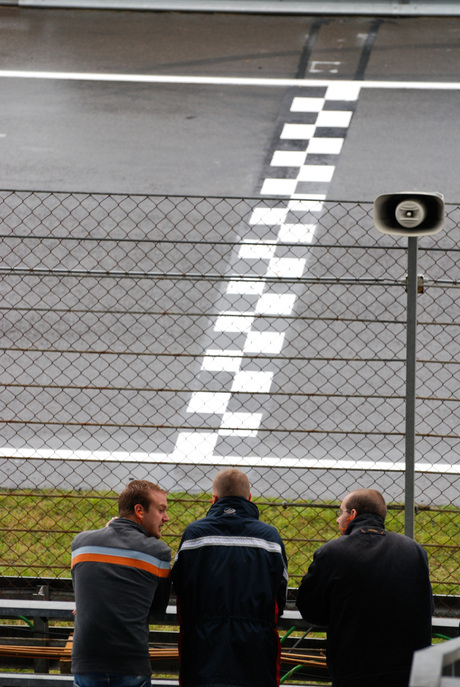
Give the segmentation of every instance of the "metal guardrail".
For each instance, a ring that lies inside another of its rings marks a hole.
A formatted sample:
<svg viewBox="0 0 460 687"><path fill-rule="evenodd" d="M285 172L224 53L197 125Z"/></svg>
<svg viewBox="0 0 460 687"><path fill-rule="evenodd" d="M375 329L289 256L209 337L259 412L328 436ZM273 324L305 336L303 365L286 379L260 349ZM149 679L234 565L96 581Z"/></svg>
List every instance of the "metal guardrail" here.
<svg viewBox="0 0 460 687"><path fill-rule="evenodd" d="M440 678L443 668L445 674L453 665L452 674L460 675L460 638L458 638L416 653L410 687L446 687L460 684L460 679L453 681L449 678ZM42 621L47 625L48 620L73 620L73 612L75 605L73 601L60 601L19 599L0 599L0 618L10 618L19 617ZM0 673L0 687L13 687L17 685L24 687L65 687L72 684L72 676L63 674L53 675L36 668L36 673ZM459 618L439 618L433 617L433 630L435 634L442 633L445 637L458 633ZM280 620L280 629L286 629L294 626L298 629L309 628L298 611L287 609ZM165 613L151 618L156 622L168 625L177 625L176 605L171 603ZM178 683L176 679L152 678L152 687L177 687Z"/></svg>
<svg viewBox="0 0 460 687"><path fill-rule="evenodd" d="M20 673L16 674L12 673L0 673L0 687L31 687L71 687L73 684L73 675L60 675L30 674ZM168 678L158 679L152 678L151 683L151 687L178 687L179 684L177 679L166 679Z"/></svg>
<svg viewBox="0 0 460 687"><path fill-rule="evenodd" d="M73 611L76 604L72 601L63 601L11 599L0 599L0 618L10 619L18 617L44 621L53 620L69 621L73 620ZM50 674L45 671L38 671L34 673L24 673L0 672L0 687L60 687L70 687L73 683L72 675L65 674ZM295 625L298 629L312 628L301 617L297 610L286 610L279 627L286 629ZM172 602L167 608L165 613L152 616L151 621L166 625L177 625L176 605ZM172 678L152 677L151 687L178 687L178 678ZM303 687L309 687L310 683L305 682ZM285 687L292 687L294 686L285 684Z"/></svg>
<svg viewBox="0 0 460 687"><path fill-rule="evenodd" d="M74 618L73 613L75 606L75 601L61 601L18 599L0 599L0 618L8 618L23 616L32 618L39 617L45 617L49 619L70 621ZM279 618L278 625L282 630L294 626L299 629L306 629L311 626L303 620L298 609L285 609L283 615ZM432 622L433 632L440 632L447 634L457 633L459 628L459 618L433 617ZM172 625L177 625L177 612L173 599L164 613L153 616L151 620L159 624Z"/></svg>
<svg viewBox="0 0 460 687"><path fill-rule="evenodd" d="M427 2L423 0L379 0L363 2L343 2L343 0L331 0L323 2L304 0L18 0L14 2L10 1L6 3L27 7L44 7L107 9L189 11L236 12L293 14L378 15L425 16L460 16L460 3L456 0L440 2Z"/></svg>
<svg viewBox="0 0 460 687"><path fill-rule="evenodd" d="M75 604L73 601L53 601L6 599L0 599L0 618L11 618L21 616L32 618L43 617L50 619L68 621L72 621ZM309 628L309 624L304 621L297 610L285 610L278 624L280 628L284 629L289 628L294 625L301 629ZM173 604L167 606L166 613L153 616L151 620L160 624L173 625L177 624L177 619L176 606ZM457 626L459 621L455 619L446 619L446 621L450 627L451 620Z"/></svg>
<svg viewBox="0 0 460 687"><path fill-rule="evenodd" d="M19 687L71 687L73 684L73 675L45 675L17 673L0 673L0 687L14 687L16 684ZM177 685L177 681L172 681L171 685ZM162 682L160 687L167 687ZM170 683L168 681L168 687Z"/></svg>
<svg viewBox="0 0 460 687"><path fill-rule="evenodd" d="M410 680L409 687L460 687L460 637L435 645L419 651L415 652L413 662Z"/></svg>

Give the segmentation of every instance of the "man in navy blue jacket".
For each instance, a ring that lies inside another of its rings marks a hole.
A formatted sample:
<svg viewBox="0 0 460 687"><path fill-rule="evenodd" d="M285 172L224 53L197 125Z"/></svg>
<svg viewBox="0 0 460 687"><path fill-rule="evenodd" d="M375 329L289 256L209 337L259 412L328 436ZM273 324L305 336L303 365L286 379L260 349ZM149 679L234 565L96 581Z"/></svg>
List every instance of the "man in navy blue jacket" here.
<svg viewBox="0 0 460 687"><path fill-rule="evenodd" d="M343 536L324 545L315 552L313 560L298 590L297 605L304 619L313 624L327 627L328 648L327 659L334 687L408 687L413 652L431 644L431 622L433 606L427 556L423 548L408 537L385 530L386 505L381 493L372 489L358 489L348 494L342 502L337 521Z"/></svg>
<svg viewBox="0 0 460 687"><path fill-rule="evenodd" d="M279 683L280 646L276 623L285 606L287 587L287 562L283 543L277 530L272 526L259 521L257 508L251 501L249 481L246 475L237 469L227 469L217 474L213 484L213 503L206 517L191 524L185 530L171 575L178 600L178 610L180 625L180 683L182 687L232 686L247 687L276 687Z"/></svg>

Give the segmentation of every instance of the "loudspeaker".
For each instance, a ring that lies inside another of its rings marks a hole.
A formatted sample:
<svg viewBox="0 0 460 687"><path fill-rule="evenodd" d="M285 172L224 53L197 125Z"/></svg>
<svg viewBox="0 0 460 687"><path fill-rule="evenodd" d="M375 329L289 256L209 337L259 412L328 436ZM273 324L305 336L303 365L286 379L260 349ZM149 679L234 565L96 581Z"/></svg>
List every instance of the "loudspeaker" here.
<svg viewBox="0 0 460 687"><path fill-rule="evenodd" d="M423 192L400 192L391 194L383 194L377 197L374 203L374 223L377 229L383 233L399 236L420 236L434 234L440 231L444 227L445 209L443 195L436 192L431 193Z"/></svg>

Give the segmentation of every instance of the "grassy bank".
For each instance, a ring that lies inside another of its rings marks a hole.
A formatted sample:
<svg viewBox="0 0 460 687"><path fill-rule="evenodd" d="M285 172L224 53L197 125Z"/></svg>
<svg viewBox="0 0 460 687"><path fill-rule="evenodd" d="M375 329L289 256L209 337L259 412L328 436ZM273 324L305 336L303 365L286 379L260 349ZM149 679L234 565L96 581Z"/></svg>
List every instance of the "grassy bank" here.
<svg viewBox="0 0 460 687"><path fill-rule="evenodd" d="M117 494L110 492L88 492L11 490L0 492L0 573L7 576L58 577L69 577L70 545L75 534L82 530L100 528L117 513ZM336 513L339 504L284 502L259 498L254 501L259 507L261 519L277 527L285 543L289 564L290 586L296 587L305 572L315 550L323 543L337 536ZM416 539L427 549L435 592L441 594L458 594L460 587L460 552L458 533L460 529L460 510L448 507L419 509L416 518ZM184 528L190 522L205 515L210 505L208 494L193 495L173 493L168 496L170 521L163 530L163 538L175 554ZM400 533L404 533L404 511L398 504L390 504L386 528Z"/></svg>

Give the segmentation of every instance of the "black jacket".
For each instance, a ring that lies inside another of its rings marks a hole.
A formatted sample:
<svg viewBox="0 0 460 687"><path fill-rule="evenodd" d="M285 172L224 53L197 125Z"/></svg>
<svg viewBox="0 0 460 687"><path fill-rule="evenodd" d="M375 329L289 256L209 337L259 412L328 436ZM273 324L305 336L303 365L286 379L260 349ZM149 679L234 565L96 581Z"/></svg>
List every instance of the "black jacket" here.
<svg viewBox="0 0 460 687"><path fill-rule="evenodd" d="M205 518L189 525L185 530L171 575L178 598L178 610L181 629L180 642L180 682L183 687L212 684L260 687L275 687L279 682L279 667L280 647L276 624L278 616L284 609L287 586L287 565L283 542L275 528L258 520L258 508L245 498L232 497L221 499L212 506Z"/></svg>
<svg viewBox="0 0 460 687"><path fill-rule="evenodd" d="M345 536L327 543L318 550L298 590L297 605L304 619L314 624L328 627L328 664L334 687L376 687L381 684L397 687L408 684L413 652L431 644L431 622L433 606L427 556L423 548L408 537L384 530L384 521L379 515L368 514L357 516L348 526Z"/></svg>

